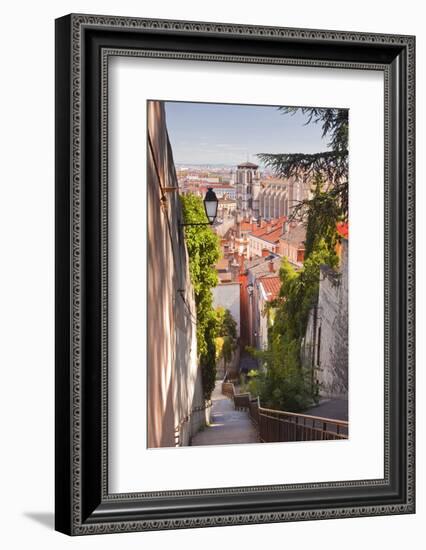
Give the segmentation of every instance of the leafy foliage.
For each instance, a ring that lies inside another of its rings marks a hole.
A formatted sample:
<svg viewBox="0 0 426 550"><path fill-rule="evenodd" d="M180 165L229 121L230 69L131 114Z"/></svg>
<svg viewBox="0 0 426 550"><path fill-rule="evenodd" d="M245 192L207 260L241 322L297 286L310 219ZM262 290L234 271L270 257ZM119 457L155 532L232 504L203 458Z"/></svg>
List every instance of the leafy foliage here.
<svg viewBox="0 0 426 550"><path fill-rule="evenodd" d="M203 330L201 331L197 325L197 343L200 338L203 338L204 349L203 353L199 353L201 367L202 379L203 393L206 400L210 399L215 386L216 372L216 346L217 324L214 312L210 312L203 324Z"/></svg>
<svg viewBox="0 0 426 550"><path fill-rule="evenodd" d="M197 301L201 301L207 294L211 299L211 294L210 289L217 285L218 279L214 266L220 256L219 239L209 225L198 225L192 226L185 226L185 236L186 244L190 260L190 270L192 283L194 287L195 295ZM206 217L202 199L194 194L181 195L185 223L207 223L208 221Z"/></svg>
<svg viewBox="0 0 426 550"><path fill-rule="evenodd" d="M324 181L321 174L317 174L314 179L314 186L312 198L306 201L303 206L306 214L307 221L305 245L305 258L308 258L313 251L315 243L319 237L324 240L329 250L334 250L337 240L336 224L340 217L340 210L333 195L323 189L324 185Z"/></svg>
<svg viewBox="0 0 426 550"><path fill-rule="evenodd" d="M218 334L224 337L228 337L234 341L238 340L237 339L237 324L229 310L222 307L216 308L216 312L218 323Z"/></svg>
<svg viewBox="0 0 426 550"><path fill-rule="evenodd" d="M205 399L210 399L215 384L216 368L216 346L215 339L217 335L217 322L216 313L213 307L213 299L211 289L217 285L218 279L214 266L220 256L219 239L209 225L185 226L185 237L189 258L189 268L195 295L197 322L197 343L199 359L202 370L203 390ZM203 223L207 221L203 204L201 198L192 194L181 195L185 223Z"/></svg>
<svg viewBox="0 0 426 550"><path fill-rule="evenodd" d="M224 359L225 367L231 360L236 346L237 336L237 324L229 310L222 307L216 308L217 330L217 356Z"/></svg>

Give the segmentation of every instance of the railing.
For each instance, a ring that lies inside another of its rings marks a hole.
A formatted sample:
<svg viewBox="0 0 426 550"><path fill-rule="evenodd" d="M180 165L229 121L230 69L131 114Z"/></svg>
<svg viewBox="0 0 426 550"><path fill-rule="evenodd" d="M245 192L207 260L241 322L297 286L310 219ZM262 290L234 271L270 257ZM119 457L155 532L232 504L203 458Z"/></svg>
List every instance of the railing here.
<svg viewBox="0 0 426 550"><path fill-rule="evenodd" d="M250 393L243 393L239 394L235 394L234 397L234 403L235 409L240 410L244 410L249 408L250 400Z"/></svg>
<svg viewBox="0 0 426 550"><path fill-rule="evenodd" d="M234 399L235 393L235 388L233 383L231 382L222 381L222 394L229 398Z"/></svg>
<svg viewBox="0 0 426 550"><path fill-rule="evenodd" d="M260 441L265 442L300 441L348 439L348 422L332 419L296 413L292 413L259 407L258 412L258 425Z"/></svg>
<svg viewBox="0 0 426 550"><path fill-rule="evenodd" d="M339 420L320 417L265 408L260 406L259 398L253 399L249 393L236 393L234 383L223 381L222 386L222 393L234 401L234 405L237 410L247 410L251 420L258 430L260 442L282 442L324 440L339 440L348 438L348 422Z"/></svg>
<svg viewBox="0 0 426 550"><path fill-rule="evenodd" d="M254 399L250 398L249 403L248 411L251 419L259 431L259 414L260 404L259 399L258 397Z"/></svg>

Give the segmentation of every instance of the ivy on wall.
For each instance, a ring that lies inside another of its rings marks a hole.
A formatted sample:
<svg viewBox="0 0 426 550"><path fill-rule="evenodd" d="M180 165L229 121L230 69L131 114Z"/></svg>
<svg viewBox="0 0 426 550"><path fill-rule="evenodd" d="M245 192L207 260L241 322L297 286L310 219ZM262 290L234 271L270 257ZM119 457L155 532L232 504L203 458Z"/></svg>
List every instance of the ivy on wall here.
<svg viewBox="0 0 426 550"><path fill-rule="evenodd" d="M305 259L302 270L297 270L284 257L280 270L281 287L278 299L270 303L269 307L274 308L274 322L269 331L268 346L267 351L253 351L255 355L260 358L266 368L252 379L250 390L259 395L263 406L295 412L305 409L317 399L317 389L312 385L310 369L303 366L301 359L301 344L306 332L310 312L318 300L320 273L320 267L325 264L332 268L336 268L338 264L338 257L336 253L336 245L339 239L336 228L339 212L334 200L323 189L323 179L318 174L315 178L312 198L307 205L307 226Z"/></svg>
<svg viewBox="0 0 426 550"><path fill-rule="evenodd" d="M217 334L217 318L213 303L212 288L218 284L218 277L214 267L218 260L220 255L219 239L209 225L202 225L192 226L185 226L185 239L189 257L189 266L192 284L194 289L197 321L197 345L199 362L201 366L204 397L208 401L215 386L216 368L216 345L215 341ZM207 223L203 202L201 198L192 194L180 195L185 223Z"/></svg>

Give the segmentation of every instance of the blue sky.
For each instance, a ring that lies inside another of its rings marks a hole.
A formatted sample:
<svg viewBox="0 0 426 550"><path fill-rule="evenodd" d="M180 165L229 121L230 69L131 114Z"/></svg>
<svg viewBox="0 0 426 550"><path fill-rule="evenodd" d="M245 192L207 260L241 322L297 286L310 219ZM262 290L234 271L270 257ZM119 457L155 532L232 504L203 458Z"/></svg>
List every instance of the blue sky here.
<svg viewBox="0 0 426 550"><path fill-rule="evenodd" d="M306 117L300 113L293 115L282 114L276 107L220 104L173 102L165 102L168 133L173 150L174 162L180 164L229 164L234 165L247 160L258 163L255 153L310 153L327 150L327 137L321 139L321 124L305 125Z"/></svg>

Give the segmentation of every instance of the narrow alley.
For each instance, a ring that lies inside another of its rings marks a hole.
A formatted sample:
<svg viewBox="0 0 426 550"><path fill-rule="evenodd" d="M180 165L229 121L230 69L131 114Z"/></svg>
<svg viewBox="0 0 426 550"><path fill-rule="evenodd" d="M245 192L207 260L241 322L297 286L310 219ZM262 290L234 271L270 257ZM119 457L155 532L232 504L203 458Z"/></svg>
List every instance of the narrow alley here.
<svg viewBox="0 0 426 550"><path fill-rule="evenodd" d="M250 419L247 411L241 411L235 410L233 401L221 393L222 381L217 379L212 396L212 412L211 423L193 437L191 444L193 446L252 443L258 442L258 434Z"/></svg>

